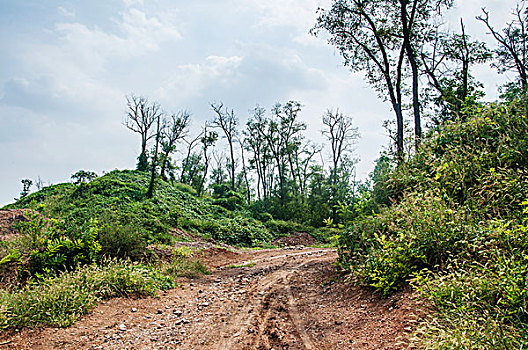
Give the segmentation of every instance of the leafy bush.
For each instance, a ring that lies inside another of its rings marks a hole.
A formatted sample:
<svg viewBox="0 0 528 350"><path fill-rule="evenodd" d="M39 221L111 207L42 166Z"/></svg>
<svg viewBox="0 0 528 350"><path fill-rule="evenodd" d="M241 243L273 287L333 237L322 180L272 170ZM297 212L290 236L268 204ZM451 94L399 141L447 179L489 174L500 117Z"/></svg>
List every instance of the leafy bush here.
<svg viewBox="0 0 528 350"><path fill-rule="evenodd" d="M211 234L214 239L228 244L244 246L255 246L263 242L268 242L271 238L269 231L260 223L252 219L237 217L233 219L225 219L217 221L218 225Z"/></svg>
<svg viewBox="0 0 528 350"><path fill-rule="evenodd" d="M13 244L13 249L9 255L2 257L0 265L16 262L19 269L18 273L20 278L27 278L31 276L45 276L61 271L73 269L76 265L89 264L96 261L101 247L97 240L98 234L98 228L95 222L89 222L76 230L64 228L64 224L56 220L48 220L35 214L28 214L31 219L26 222L21 222L17 225L20 236Z"/></svg>
<svg viewBox="0 0 528 350"><path fill-rule="evenodd" d="M387 295L410 280L435 311L432 316L421 324L415 335L416 347L427 349L503 349L524 348L528 346L528 261L525 253L528 248L528 212L522 208L528 205L528 120L514 104L491 104L468 112L466 120L448 123L431 133L414 156L383 176L383 192L391 194L392 204L378 214L368 215L365 210L339 238L339 264L352 272L356 279Z"/></svg>
<svg viewBox="0 0 528 350"><path fill-rule="evenodd" d="M202 275L210 273L205 265L196 257L194 252L187 248L183 247L182 248L178 248L173 251L173 257L171 262L169 266L165 268L165 273L172 276L179 277L196 278Z"/></svg>
<svg viewBox="0 0 528 350"><path fill-rule="evenodd" d="M311 230L304 225L294 222L290 221L276 220L270 220L265 223L265 225L274 236L282 236L298 232L307 232Z"/></svg>
<svg viewBox="0 0 528 350"><path fill-rule="evenodd" d="M104 224L101 229L99 236L99 241L102 248L101 252L102 256L108 257L127 258L135 261L143 259L147 257L147 243L142 234L139 232L137 227L131 224L122 224L118 222L111 224Z"/></svg>

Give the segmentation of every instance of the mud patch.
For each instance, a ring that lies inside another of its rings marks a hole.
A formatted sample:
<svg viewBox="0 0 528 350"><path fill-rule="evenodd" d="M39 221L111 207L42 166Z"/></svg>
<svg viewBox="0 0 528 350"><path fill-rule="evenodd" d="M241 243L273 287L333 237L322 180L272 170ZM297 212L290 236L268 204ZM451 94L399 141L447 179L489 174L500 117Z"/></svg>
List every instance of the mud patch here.
<svg viewBox="0 0 528 350"><path fill-rule="evenodd" d="M239 260L244 253L239 252L235 252L224 248L216 247L212 247L203 249L198 258L205 263L208 268L213 269L230 264Z"/></svg>
<svg viewBox="0 0 528 350"><path fill-rule="evenodd" d="M279 238L273 241L274 244L284 246L309 246L317 244L317 240L314 237L307 233L295 233L290 235Z"/></svg>

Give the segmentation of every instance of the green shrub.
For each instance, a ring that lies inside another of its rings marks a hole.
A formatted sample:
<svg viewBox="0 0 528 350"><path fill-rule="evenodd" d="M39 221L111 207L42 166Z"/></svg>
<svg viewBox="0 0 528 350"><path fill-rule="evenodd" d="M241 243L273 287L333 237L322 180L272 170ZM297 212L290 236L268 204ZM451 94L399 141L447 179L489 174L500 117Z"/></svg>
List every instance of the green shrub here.
<svg viewBox="0 0 528 350"><path fill-rule="evenodd" d="M95 221L90 222L76 229L65 228L64 224L56 220L48 220L38 215L28 213L30 220L26 222L20 222L17 227L20 235L12 244L12 251L0 260L0 265L14 263L18 264L18 277L24 279L33 276L46 276L61 271L70 270L79 265L88 264L96 261L101 247L97 239L98 235L98 227Z"/></svg>
<svg viewBox="0 0 528 350"><path fill-rule="evenodd" d="M171 276L179 277L196 278L202 275L210 273L207 268L200 259L195 256L195 253L187 248L181 247L183 248L178 248L173 251L173 257L171 262L168 267L165 268L165 273Z"/></svg>
<svg viewBox="0 0 528 350"><path fill-rule="evenodd" d="M270 220L265 223L265 225L274 236L282 236L299 232L303 232L312 231L304 225L294 222L290 221L276 220Z"/></svg>
<svg viewBox="0 0 528 350"><path fill-rule="evenodd" d="M123 225L117 222L113 224L105 224L101 229L99 236L99 240L102 248L101 252L102 256L108 257L127 258L135 261L143 259L147 257L147 243L143 235L139 232L137 227L131 224L127 224Z"/></svg>
<svg viewBox="0 0 528 350"><path fill-rule="evenodd" d="M141 295L154 295L156 290L175 287L174 281L151 268L138 264L130 264L126 262L108 261L103 266L93 265L87 265L72 272L65 273L58 277L45 279L37 283L30 283L20 291L12 292L0 290L0 329L42 325L48 326L65 327L70 325L82 315L88 312L96 305L99 300L118 296Z"/></svg>
<svg viewBox="0 0 528 350"><path fill-rule="evenodd" d="M187 193L194 196L197 196L197 191L191 186L187 184L179 183L174 183L173 185L175 189L179 190L178 191Z"/></svg>
<svg viewBox="0 0 528 350"><path fill-rule="evenodd" d="M522 207L528 206L528 132L528 122L525 116L517 112L516 106L491 104L470 113L464 121L457 121L443 125L428 136L416 154L384 177L383 186L385 192L393 194L394 203L377 214L369 215L364 211L339 238L339 264L351 271L358 280L387 295L410 280L433 312L419 327L414 338L416 349L519 349L528 347L528 260L526 253L528 246L528 211Z"/></svg>

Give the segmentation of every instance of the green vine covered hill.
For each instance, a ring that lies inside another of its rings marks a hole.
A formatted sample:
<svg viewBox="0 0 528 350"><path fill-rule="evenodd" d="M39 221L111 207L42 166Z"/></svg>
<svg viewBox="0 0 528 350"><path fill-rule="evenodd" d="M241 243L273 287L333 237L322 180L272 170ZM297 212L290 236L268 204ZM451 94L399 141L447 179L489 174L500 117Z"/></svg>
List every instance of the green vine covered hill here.
<svg viewBox="0 0 528 350"><path fill-rule="evenodd" d="M201 234L206 238L211 238L225 243L249 246L270 241L272 235L263 223L250 217L249 213L243 211L241 205L236 206L243 201L236 193L220 198L199 198L191 187L183 184L172 184L159 179L155 198L149 198L145 195L148 184L148 175L144 172L126 170L122 171L115 170L88 183L74 184L66 183L47 187L40 191L29 195L6 207L7 209L24 208L36 210L44 216L64 221L66 225L79 227L91 220L97 221L97 225L105 230L119 228L139 233L148 242L169 243L174 237L168 233L171 228L180 228ZM241 210L228 210L226 204L236 203L231 208Z"/></svg>

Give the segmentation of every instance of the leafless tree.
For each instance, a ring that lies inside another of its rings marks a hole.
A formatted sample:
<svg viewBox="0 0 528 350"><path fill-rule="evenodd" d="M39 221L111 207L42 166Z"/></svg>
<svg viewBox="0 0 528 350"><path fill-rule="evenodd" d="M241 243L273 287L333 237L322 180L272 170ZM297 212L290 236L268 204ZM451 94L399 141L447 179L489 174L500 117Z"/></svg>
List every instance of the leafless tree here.
<svg viewBox="0 0 528 350"><path fill-rule="evenodd" d="M156 136L156 133L151 132L151 129L156 121L161 116L162 112L159 104L155 102L151 102L145 97L138 96L131 94L133 95L126 96L127 104L127 112L124 124L129 130L140 134L141 138L141 154L145 155L148 141Z"/></svg>
<svg viewBox="0 0 528 350"><path fill-rule="evenodd" d="M509 71L514 71L518 74L518 78L521 86L522 92L525 98L528 88L528 10L524 5L518 4L513 13L514 19L508 23L502 32L497 30L491 25L488 11L483 8L483 15L477 17L477 19L484 23L500 46L494 51L498 61L494 65L498 70L500 74Z"/></svg>
<svg viewBox="0 0 528 350"><path fill-rule="evenodd" d="M216 116L212 123L213 126L220 128L223 132L228 143L230 154L231 163L230 164L230 175L231 189L235 191L235 170L236 166L234 150L234 143L238 135L237 127L238 119L232 109L224 108L223 103L214 103L210 106L216 114Z"/></svg>

